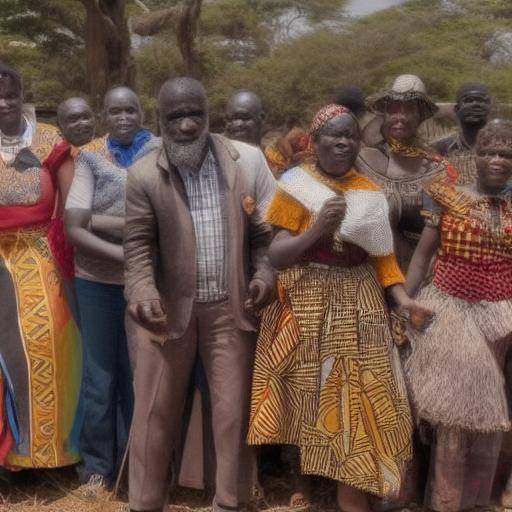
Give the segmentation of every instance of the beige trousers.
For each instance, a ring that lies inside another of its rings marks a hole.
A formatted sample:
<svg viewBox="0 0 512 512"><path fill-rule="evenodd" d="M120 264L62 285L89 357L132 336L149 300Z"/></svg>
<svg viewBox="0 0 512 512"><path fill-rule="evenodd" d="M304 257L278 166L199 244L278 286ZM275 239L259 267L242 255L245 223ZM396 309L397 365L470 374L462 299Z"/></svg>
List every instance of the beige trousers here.
<svg viewBox="0 0 512 512"><path fill-rule="evenodd" d="M251 377L254 354L254 334L237 329L228 301L217 303L195 304L188 329L180 340L168 340L164 346L141 338L143 331L138 331L135 376L135 407L130 448L129 483L130 506L132 510L143 511L160 509L164 504L168 487L169 469L180 453L184 406L197 352L202 359L209 387L211 400L213 438L216 456L216 492L214 503L221 507L237 508L241 497L248 494L247 489L241 489L239 473L244 471L240 461L247 460L245 439L249 413L249 401Z"/></svg>

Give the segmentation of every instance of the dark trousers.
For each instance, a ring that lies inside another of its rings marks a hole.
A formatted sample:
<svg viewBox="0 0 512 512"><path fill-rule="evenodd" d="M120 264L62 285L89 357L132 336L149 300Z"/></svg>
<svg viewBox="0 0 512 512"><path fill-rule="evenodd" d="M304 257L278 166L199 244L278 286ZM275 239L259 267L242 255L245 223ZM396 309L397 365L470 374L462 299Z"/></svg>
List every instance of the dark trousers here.
<svg viewBox="0 0 512 512"><path fill-rule="evenodd" d="M82 388L83 392L84 420L80 440L80 449L82 460L79 470L80 480L85 483L92 474L103 475L110 484L115 478L126 447L133 410L133 390L124 320L126 305L123 294L123 286L104 284L76 278L75 282L84 350L84 380Z"/></svg>
<svg viewBox="0 0 512 512"><path fill-rule="evenodd" d="M180 450L184 408L190 381L193 375L197 352L202 360L210 392L213 436L216 458L216 488L215 505L236 508L244 495L248 495L240 475L248 470L243 461L248 460L249 447L245 443L249 409L250 383L254 353L254 335L236 328L228 301L219 303L195 304L189 326L183 337L177 340L168 340L163 346L144 338L141 330L137 343L135 378L135 410L130 451L130 509L143 511L161 509L166 498L169 464Z"/></svg>

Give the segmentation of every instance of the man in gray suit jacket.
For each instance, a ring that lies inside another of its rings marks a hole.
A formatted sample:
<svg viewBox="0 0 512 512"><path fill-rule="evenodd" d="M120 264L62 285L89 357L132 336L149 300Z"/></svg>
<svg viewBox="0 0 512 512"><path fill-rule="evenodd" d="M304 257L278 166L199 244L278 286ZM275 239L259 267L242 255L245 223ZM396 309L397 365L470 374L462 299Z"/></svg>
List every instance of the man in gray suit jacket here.
<svg viewBox="0 0 512 512"><path fill-rule="evenodd" d="M164 83L159 95L160 122L163 142L162 148L148 155L131 168L128 176L125 238L126 292L129 313L138 325L135 377L135 407L130 455L130 506L133 511L161 511L164 504L169 466L175 452L179 451L182 417L187 390L197 353L203 362L210 392L213 434L216 456L216 491L213 510L237 510L245 489L240 489L240 463L245 447L256 320L252 312L269 301L275 284L275 275L265 255L271 238L271 229L263 220L263 213L274 192L275 182L259 149L209 133L206 94L201 84L190 78L177 78Z"/></svg>

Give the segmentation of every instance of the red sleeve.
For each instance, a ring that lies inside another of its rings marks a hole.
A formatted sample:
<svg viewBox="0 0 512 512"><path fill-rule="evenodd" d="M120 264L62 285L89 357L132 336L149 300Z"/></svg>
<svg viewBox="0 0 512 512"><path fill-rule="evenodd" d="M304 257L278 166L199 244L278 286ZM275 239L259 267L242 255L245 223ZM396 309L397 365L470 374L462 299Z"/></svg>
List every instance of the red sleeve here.
<svg viewBox="0 0 512 512"><path fill-rule="evenodd" d="M42 163L43 167L47 168L55 184L56 179L58 170L64 162L70 155L71 149L71 145L67 141L63 140L55 145L50 153Z"/></svg>

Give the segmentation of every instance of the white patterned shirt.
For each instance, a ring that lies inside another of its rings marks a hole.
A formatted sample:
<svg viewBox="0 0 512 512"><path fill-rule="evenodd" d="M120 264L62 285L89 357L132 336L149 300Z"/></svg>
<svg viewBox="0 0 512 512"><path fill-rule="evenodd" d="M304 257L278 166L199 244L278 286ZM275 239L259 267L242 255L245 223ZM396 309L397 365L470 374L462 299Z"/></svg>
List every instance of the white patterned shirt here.
<svg viewBox="0 0 512 512"><path fill-rule="evenodd" d="M180 172L183 179L189 203L190 211L195 229L196 245L196 288L195 301L200 302L213 302L221 300L227 297L226 261L227 259L226 220L223 210L223 196L219 182L219 167L211 150L209 150L198 172Z"/></svg>

